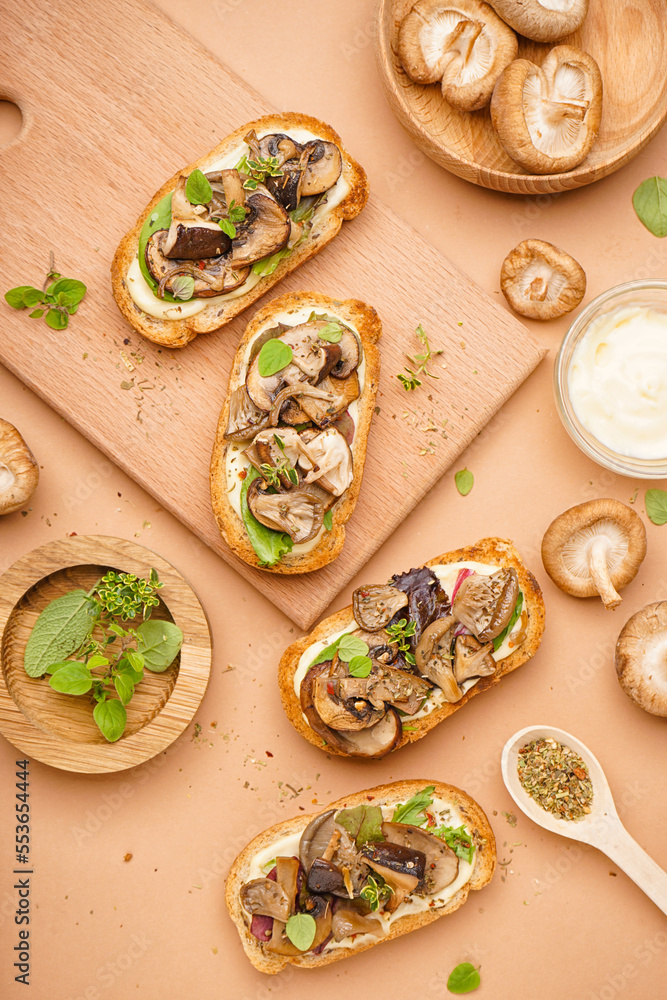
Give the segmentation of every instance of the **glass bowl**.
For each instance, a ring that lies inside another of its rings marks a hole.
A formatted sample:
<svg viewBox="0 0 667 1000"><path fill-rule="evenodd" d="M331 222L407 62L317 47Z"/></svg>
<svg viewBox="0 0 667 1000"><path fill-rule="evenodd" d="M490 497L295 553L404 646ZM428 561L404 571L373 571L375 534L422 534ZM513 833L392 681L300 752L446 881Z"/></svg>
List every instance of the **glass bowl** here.
<svg viewBox="0 0 667 1000"><path fill-rule="evenodd" d="M579 449L598 464L618 474L632 478L649 479L661 479L667 477L667 438L665 442L665 456L661 458L639 458L616 451L598 439L583 423L575 411L570 395L569 376L574 354L592 323L600 317L624 306L648 306L666 314L666 339L667 337L667 281L655 280L638 280L619 285L598 296L577 316L564 337L556 358L554 370L554 392L559 415L566 430Z"/></svg>

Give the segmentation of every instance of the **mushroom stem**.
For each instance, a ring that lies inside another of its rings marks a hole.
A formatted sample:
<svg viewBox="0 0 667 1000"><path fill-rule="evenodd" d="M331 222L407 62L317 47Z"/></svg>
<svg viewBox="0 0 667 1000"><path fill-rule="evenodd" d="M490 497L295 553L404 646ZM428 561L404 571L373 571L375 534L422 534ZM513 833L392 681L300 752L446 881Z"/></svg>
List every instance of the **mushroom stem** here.
<svg viewBox="0 0 667 1000"><path fill-rule="evenodd" d="M577 101L573 99L569 101L555 101L545 102L544 108L545 112L545 121L549 124L559 126L562 122L567 120L582 123L590 104L588 101Z"/></svg>
<svg viewBox="0 0 667 1000"><path fill-rule="evenodd" d="M614 609L620 604L622 599L613 586L609 573L607 561L608 540L601 534L593 540L589 552L589 563L591 576L603 602L606 609Z"/></svg>
<svg viewBox="0 0 667 1000"><path fill-rule="evenodd" d="M543 276L538 276L531 281L528 290L528 296L531 301L545 301L548 289L548 285Z"/></svg>

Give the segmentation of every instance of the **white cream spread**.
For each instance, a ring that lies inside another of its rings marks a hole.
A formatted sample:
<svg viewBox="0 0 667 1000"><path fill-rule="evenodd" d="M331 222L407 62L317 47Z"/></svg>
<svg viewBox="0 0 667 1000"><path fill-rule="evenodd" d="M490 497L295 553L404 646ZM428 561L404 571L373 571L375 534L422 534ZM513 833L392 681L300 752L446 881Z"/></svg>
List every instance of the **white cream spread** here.
<svg viewBox="0 0 667 1000"><path fill-rule="evenodd" d="M262 278L252 271L242 286L227 293L206 298L197 298L179 304L158 299L142 274L136 256L128 269L127 286L131 298L140 309L155 318L166 320L178 320L188 318L211 306L222 305L249 292ZM350 185L342 172L335 185L327 192L326 201L314 211L309 239L317 236L328 216L350 191ZM202 166L202 171L209 172L233 168L249 149L244 142L225 155L214 159ZM284 133L302 143L321 137L303 128L291 128ZM274 128L258 132L259 139L278 130Z"/></svg>
<svg viewBox="0 0 667 1000"><path fill-rule="evenodd" d="M335 308L310 304L299 308L274 313L249 341L240 368L238 377L230 386L230 393L245 382L253 343L264 331L280 324L296 326L307 321L312 312L325 312L329 315L336 316ZM248 444L230 443L226 449L225 466L228 500L239 518L241 518L240 496L243 479L238 475L252 465L243 453ZM360 362L356 370L358 375L360 395L358 399L349 404L348 411L354 422L354 433L351 447L353 451L357 430L359 401L363 393L366 363L362 350ZM316 547L326 529L323 526L314 538L307 542L295 544L290 552L295 555L307 553ZM357 327L350 321L341 317L341 321L359 336Z"/></svg>
<svg viewBox="0 0 667 1000"><path fill-rule="evenodd" d="M470 880L474 867L474 855L472 864L459 857L459 867L456 879L437 894L422 896L410 895L390 914L372 913L379 920L386 935L395 920L408 915L441 908ZM301 832L278 838L254 856L249 866L246 881L256 878L266 877L270 862L277 857L298 857ZM435 818L436 826L446 825L456 828L466 824L466 820L455 807L441 799L435 797L429 811ZM339 948L352 948L381 938L368 934L358 934L353 938L349 937L340 942L330 941L324 950L327 951ZM398 800L382 807L384 821L391 821L396 804L404 800Z"/></svg>
<svg viewBox="0 0 667 1000"><path fill-rule="evenodd" d="M313 660L329 645L342 635L359 627L350 611L349 623L345 627L308 647L300 658L293 680L295 694L299 699L301 684ZM469 569L481 575L490 575L499 570L500 566L470 561L463 561L449 564L441 564L430 567L441 583L446 593L451 595L461 569ZM515 646L514 639L523 627L521 614L511 631L505 638L499 648L490 654L497 661L501 660L513 653ZM426 716L446 702L443 692L440 688L434 687L425 704L414 715L410 716L410 721ZM480 678L472 678L464 682L462 688L465 693L477 683Z"/></svg>
<svg viewBox="0 0 667 1000"><path fill-rule="evenodd" d="M602 444L619 454L641 459L667 459L667 312L654 308L640 305L619 307L592 321L573 352L568 375L569 396L576 416L586 430Z"/></svg>

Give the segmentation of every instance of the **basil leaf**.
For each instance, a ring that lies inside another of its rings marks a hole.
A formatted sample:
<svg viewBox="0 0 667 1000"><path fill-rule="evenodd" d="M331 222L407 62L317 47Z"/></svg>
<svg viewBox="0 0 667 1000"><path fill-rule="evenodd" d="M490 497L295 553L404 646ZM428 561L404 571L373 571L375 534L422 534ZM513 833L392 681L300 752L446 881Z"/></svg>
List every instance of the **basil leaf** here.
<svg viewBox="0 0 667 1000"><path fill-rule="evenodd" d="M140 234L138 246L138 262L142 275L157 298L158 284L148 270L145 253L148 241L155 232L164 229L169 229L171 222L171 211L172 193L169 193L157 204L144 223ZM165 292L162 300L176 302L171 293Z"/></svg>
<svg viewBox="0 0 667 1000"><path fill-rule="evenodd" d="M11 307L17 309L22 309L26 307L23 297L26 292L33 290L32 286L18 286L5 292L4 298Z"/></svg>
<svg viewBox="0 0 667 1000"><path fill-rule="evenodd" d="M172 288L172 294L174 298L182 301L186 301L192 298L195 288L195 282L193 277L189 275L177 275L171 280Z"/></svg>
<svg viewBox="0 0 667 1000"><path fill-rule="evenodd" d="M23 303L25 307L33 308L44 301L45 297L45 293L35 288L28 287L23 294Z"/></svg>
<svg viewBox="0 0 667 1000"><path fill-rule="evenodd" d="M447 983L447 989L454 994L463 994L471 992L477 989L480 984L480 976L478 971L471 963L462 963L453 969L449 976Z"/></svg>
<svg viewBox="0 0 667 1000"><path fill-rule="evenodd" d="M188 177L185 188L186 197L192 205L206 204L212 200L213 192L210 183L200 169L196 168Z"/></svg>
<svg viewBox="0 0 667 1000"><path fill-rule="evenodd" d="M455 484L460 495L465 496L469 494L474 484L474 475L466 468L455 473Z"/></svg>
<svg viewBox="0 0 667 1000"><path fill-rule="evenodd" d="M333 524L332 511L331 509L324 514L323 523L324 526L327 531L331 531Z"/></svg>
<svg viewBox="0 0 667 1000"><path fill-rule="evenodd" d="M127 705L133 696L135 687L133 681L124 673L118 673L114 679L114 686L122 704Z"/></svg>
<svg viewBox="0 0 667 1000"><path fill-rule="evenodd" d="M274 254L261 260L255 262L252 266L252 271L262 277L273 274L281 260L291 254L291 250L285 247Z"/></svg>
<svg viewBox="0 0 667 1000"><path fill-rule="evenodd" d="M423 826L426 821L426 816L422 815L427 808L432 805L433 800L434 786L427 786L421 791L417 793L407 802L396 807L391 821L418 826Z"/></svg>
<svg viewBox="0 0 667 1000"><path fill-rule="evenodd" d="M27 641L24 657L24 668L29 677L41 677L52 663L61 661L78 649L92 631L93 620L89 612L89 604L85 590L80 589L69 592L51 602L40 614Z"/></svg>
<svg viewBox="0 0 667 1000"><path fill-rule="evenodd" d="M75 279L61 278L47 288L47 292L55 296L63 296L59 300L60 304L70 307L78 305L85 295L87 291L86 285L82 282Z"/></svg>
<svg viewBox="0 0 667 1000"><path fill-rule="evenodd" d="M353 656L349 663L349 674L354 677L363 678L368 677L372 668L372 660L366 656L359 655Z"/></svg>
<svg viewBox="0 0 667 1000"><path fill-rule="evenodd" d="M632 200L635 211L640 221L654 236L662 238L667 236L667 179L655 176L642 182L634 192Z"/></svg>
<svg viewBox="0 0 667 1000"><path fill-rule="evenodd" d="M249 540L257 556L261 566L272 566L279 562L283 555L291 551L294 543L288 534L272 530L261 524L254 517L247 504L247 495L248 489L253 479L260 475L254 467L250 467L241 488L240 501L242 520Z"/></svg>
<svg viewBox="0 0 667 1000"><path fill-rule="evenodd" d="M340 324L333 322L328 324L319 330L318 331L318 337L326 342L333 343L337 343L341 340L342 334L342 328Z"/></svg>
<svg viewBox="0 0 667 1000"><path fill-rule="evenodd" d="M282 340L276 338L268 340L262 347L258 356L258 372L261 377L270 377L283 369L292 361L293 355L292 348Z"/></svg>
<svg viewBox="0 0 667 1000"><path fill-rule="evenodd" d="M145 667L153 672L163 672L170 666L180 651L183 639L183 634L180 628L171 622L152 619L139 625L136 631L138 641L137 646L139 654L143 657Z"/></svg>
<svg viewBox="0 0 667 1000"><path fill-rule="evenodd" d="M57 330L64 329L68 326L69 318L66 313L64 313L57 309L51 308L47 313L45 320L48 326Z"/></svg>
<svg viewBox="0 0 667 1000"><path fill-rule="evenodd" d="M381 829L383 820L382 811L380 806L362 805L349 809L344 809L337 813L335 817L336 823L341 826L354 838L357 849L367 842L384 842L384 837Z"/></svg>
<svg viewBox="0 0 667 1000"><path fill-rule="evenodd" d="M71 662L61 667L50 677L49 683L52 688L59 692L74 695L82 695L89 691L94 683L89 670L84 663Z"/></svg>
<svg viewBox="0 0 667 1000"><path fill-rule="evenodd" d="M126 727L127 717L126 709L118 699L107 699L98 703L93 710L93 718L106 740L110 742L116 742L122 735Z"/></svg>
<svg viewBox="0 0 667 1000"><path fill-rule="evenodd" d="M339 647L342 640L347 634L341 636L332 643L323 649L311 663L310 662L309 668L332 659Z"/></svg>
<svg viewBox="0 0 667 1000"><path fill-rule="evenodd" d="M368 644L363 640L350 634L342 636L338 646L338 654L340 659L344 662L349 663L355 656L367 656L369 651Z"/></svg>
<svg viewBox="0 0 667 1000"><path fill-rule="evenodd" d="M315 938L316 930L316 921L310 914L302 913L298 913L289 917L286 924L285 931L288 938L296 948L304 952L309 950L312 945Z"/></svg>
<svg viewBox="0 0 667 1000"><path fill-rule="evenodd" d="M645 492L645 506L647 515L652 522L657 525L662 525L667 523L667 492L660 489L652 489Z"/></svg>
<svg viewBox="0 0 667 1000"><path fill-rule="evenodd" d="M516 604L506 627L493 641L494 652L498 650L507 636L511 631L521 612L523 604L523 592L520 591Z"/></svg>

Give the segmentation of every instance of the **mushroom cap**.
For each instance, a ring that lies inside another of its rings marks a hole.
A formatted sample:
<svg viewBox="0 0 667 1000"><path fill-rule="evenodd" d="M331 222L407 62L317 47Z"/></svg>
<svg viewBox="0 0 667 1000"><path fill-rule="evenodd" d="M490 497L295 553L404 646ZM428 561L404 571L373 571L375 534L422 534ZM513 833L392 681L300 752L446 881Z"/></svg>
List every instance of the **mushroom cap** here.
<svg viewBox="0 0 667 1000"><path fill-rule="evenodd" d="M584 296L586 288L586 275L579 263L569 254L548 242L537 239L527 239L518 244L504 259L500 274L500 283L503 294L514 311L528 318L542 320L550 320L566 314L578 306Z"/></svg>
<svg viewBox="0 0 667 1000"><path fill-rule="evenodd" d="M0 515L13 513L21 509L33 495L37 487L39 478L39 469L35 458L18 430L9 422L0 417Z"/></svg>
<svg viewBox="0 0 667 1000"><path fill-rule="evenodd" d="M490 4L501 18L516 31L525 37L535 41L544 42L556 41L579 29L585 20L588 10L588 0L530 0L489 0Z"/></svg>
<svg viewBox="0 0 667 1000"><path fill-rule="evenodd" d="M584 160L592 147L598 132L602 110L602 79L598 65L589 54L568 44L552 48L540 67L526 59L516 59L505 68L496 83L491 101L491 118L500 141L509 156L528 171L540 174L564 172L573 168Z"/></svg>
<svg viewBox="0 0 667 1000"><path fill-rule="evenodd" d="M453 107L461 111L475 111L488 104L496 81L501 72L517 56L518 46L515 34L484 0L419 0L400 24L398 40L398 54L406 74L415 82L426 84L441 80L443 97Z"/></svg>
<svg viewBox="0 0 667 1000"><path fill-rule="evenodd" d="M667 717L667 600L648 605L637 612L626 622L618 637L615 654L615 665L619 682L623 690L639 707L656 716Z"/></svg>
<svg viewBox="0 0 667 1000"><path fill-rule="evenodd" d="M646 532L642 520L635 511L618 500L609 498L589 501L566 510L549 525L542 541L542 561L547 572L555 584L563 591L577 597L601 596L607 608L616 607L621 600L616 591L622 589L634 579L646 553Z"/></svg>

